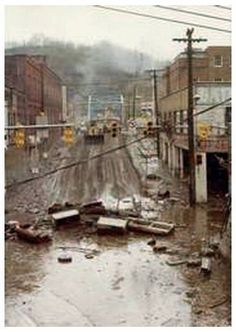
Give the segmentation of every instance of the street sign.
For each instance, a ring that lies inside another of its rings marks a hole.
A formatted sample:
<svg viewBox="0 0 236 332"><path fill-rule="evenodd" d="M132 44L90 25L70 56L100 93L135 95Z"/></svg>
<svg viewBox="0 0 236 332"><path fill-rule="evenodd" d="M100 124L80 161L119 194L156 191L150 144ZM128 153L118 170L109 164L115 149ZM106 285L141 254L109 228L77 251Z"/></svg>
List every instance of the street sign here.
<svg viewBox="0 0 236 332"><path fill-rule="evenodd" d="M208 138L210 131L210 126L208 124L204 123L198 123L197 126L197 133L200 138L200 139L205 140Z"/></svg>

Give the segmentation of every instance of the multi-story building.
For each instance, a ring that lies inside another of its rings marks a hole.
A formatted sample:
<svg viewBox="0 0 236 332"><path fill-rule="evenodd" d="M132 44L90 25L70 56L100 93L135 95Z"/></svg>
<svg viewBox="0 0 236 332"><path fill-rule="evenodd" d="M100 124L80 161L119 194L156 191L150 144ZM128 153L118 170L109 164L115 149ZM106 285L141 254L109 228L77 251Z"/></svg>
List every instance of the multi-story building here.
<svg viewBox="0 0 236 332"><path fill-rule="evenodd" d="M48 123L59 123L62 119L62 96L61 79L47 66L45 56L37 55L17 54L19 55L5 55L5 96L8 118L7 125L15 125L19 123L23 125L32 125L36 124L36 117L43 113L47 118Z"/></svg>
<svg viewBox="0 0 236 332"><path fill-rule="evenodd" d="M196 183L196 198L197 202L206 202L210 191L214 186L222 181L221 188L227 190L227 170L222 168L219 164L219 160L227 159L229 150L228 131L228 126L231 107L231 47L217 47L209 47L204 51L198 49L193 52L193 95L195 103L194 108L194 130L196 161L195 177ZM160 138L161 157L167 164L174 174L178 174L182 177L187 174L189 169L188 160L188 134L187 121L188 99L188 63L186 51L175 58L172 64L166 68L166 71L161 80L159 86L159 108L164 129L161 133ZM211 107L212 109L197 115L200 112ZM205 131L205 137L202 138L201 131Z"/></svg>

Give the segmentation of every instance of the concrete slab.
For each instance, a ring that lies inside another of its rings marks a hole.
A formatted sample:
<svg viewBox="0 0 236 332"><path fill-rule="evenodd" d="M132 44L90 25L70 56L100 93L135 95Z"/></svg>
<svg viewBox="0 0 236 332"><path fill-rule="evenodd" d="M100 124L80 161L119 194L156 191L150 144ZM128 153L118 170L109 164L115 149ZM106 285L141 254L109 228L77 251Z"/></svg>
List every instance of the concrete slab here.
<svg viewBox="0 0 236 332"><path fill-rule="evenodd" d="M79 219L79 211L75 209L70 210L64 211L63 211L52 214L52 218L54 223L57 225L68 222L74 221L78 221Z"/></svg>
<svg viewBox="0 0 236 332"><path fill-rule="evenodd" d="M100 217L97 223L97 224L98 231L113 231L123 233L126 231L127 227L128 221L123 219L114 218Z"/></svg>

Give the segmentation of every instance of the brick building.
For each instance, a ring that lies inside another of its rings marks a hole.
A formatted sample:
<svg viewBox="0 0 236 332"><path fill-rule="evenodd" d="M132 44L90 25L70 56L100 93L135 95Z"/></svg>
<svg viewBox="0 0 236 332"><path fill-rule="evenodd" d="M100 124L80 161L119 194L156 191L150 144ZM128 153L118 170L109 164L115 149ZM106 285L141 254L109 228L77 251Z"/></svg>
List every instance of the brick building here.
<svg viewBox="0 0 236 332"><path fill-rule="evenodd" d="M48 117L48 123L59 123L62 119L62 87L61 79L47 66L45 56L37 55L32 55L21 54L17 55L5 55L5 104L7 111L7 116L6 123L9 125L15 125L19 123L23 125L32 125L36 124L36 117L43 113Z"/></svg>
<svg viewBox="0 0 236 332"><path fill-rule="evenodd" d="M227 46L210 46L204 50L198 49L194 49L193 56L193 81L196 82L214 81L231 82L231 47ZM179 90L187 87L188 83L188 64L187 55L186 51L179 54L174 60L166 69L166 71L163 75L161 81L159 85L160 89L159 93L161 97L167 96L172 93Z"/></svg>
<svg viewBox="0 0 236 332"><path fill-rule="evenodd" d="M196 196L197 202L206 202L209 193L211 189L210 185L214 185L222 179L225 183L225 190L227 190L227 171L223 174L221 169L217 166L217 158L227 159L229 150L228 121L231 110L231 47L221 46L212 46L203 51L199 49L195 50L193 56L193 93L195 98L194 112L197 113L222 102L222 104L205 113L198 116L194 117L194 132L196 159L198 162L196 165ZM186 51L179 54L167 68L159 83L159 108L161 117L161 121L164 129L160 135L160 150L162 160L167 163L170 170L181 177L188 174L188 130L187 125L188 95L188 63ZM200 139L198 129L202 126L206 127L208 132L206 140Z"/></svg>

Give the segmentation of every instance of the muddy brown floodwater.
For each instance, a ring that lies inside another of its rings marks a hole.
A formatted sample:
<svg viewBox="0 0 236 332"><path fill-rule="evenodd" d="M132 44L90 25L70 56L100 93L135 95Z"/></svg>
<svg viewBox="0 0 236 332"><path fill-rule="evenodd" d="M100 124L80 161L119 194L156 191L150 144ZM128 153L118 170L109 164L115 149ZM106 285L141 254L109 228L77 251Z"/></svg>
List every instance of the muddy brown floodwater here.
<svg viewBox="0 0 236 332"><path fill-rule="evenodd" d="M21 242L7 242L6 273L6 326L188 326L191 322L191 312L190 305L185 302L187 286L181 279L178 271L166 265L164 256L159 256L154 255L151 248L146 243L146 238L132 237L99 236L94 235L79 241L74 228L69 230L57 232L53 245L49 246L34 247ZM67 251L72 257L72 263L64 264L58 263L57 258L63 250L57 246L65 246L72 247ZM90 259L86 258L84 253L77 251L78 247L89 249L96 249L100 252Z"/></svg>
<svg viewBox="0 0 236 332"><path fill-rule="evenodd" d="M185 265L170 266L166 263L172 260L182 260L201 250L202 240L219 239L219 231L222 225L222 201L212 201L206 206L197 206L194 210L187 206L186 183L174 180L164 167L159 167L159 175L168 184L168 188L175 200L171 202L167 200L156 203L160 221L172 221L178 226L173 234L165 238L157 238L158 242L165 244L169 251L165 253L154 253L151 246L147 245L150 236L142 236L129 233L123 236L103 236L95 234L88 234L79 226L55 231L52 244L35 246L18 240L6 241L5 306L6 326L228 326L230 322L230 263L216 257L212 259L212 272L209 279L199 275L199 267L190 268ZM38 215L45 214L47 206L55 201L64 202L68 200L85 200L106 193L114 193L121 198L141 191L140 180L127 151L121 151L88 165L82 165L35 184L24 185L17 189L8 191L6 197L7 219L35 217L34 213L36 208ZM81 147L81 139L73 151L81 158L102 151L102 147ZM72 263L63 264L58 262L58 257L64 250L60 247L67 247L66 252L72 256ZM147 184L151 187L155 182L151 181ZM110 146L108 141L105 148Z"/></svg>

